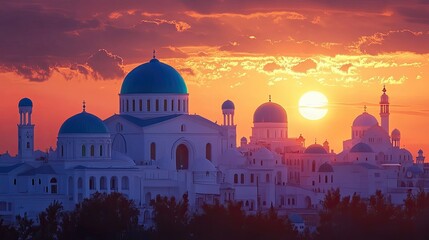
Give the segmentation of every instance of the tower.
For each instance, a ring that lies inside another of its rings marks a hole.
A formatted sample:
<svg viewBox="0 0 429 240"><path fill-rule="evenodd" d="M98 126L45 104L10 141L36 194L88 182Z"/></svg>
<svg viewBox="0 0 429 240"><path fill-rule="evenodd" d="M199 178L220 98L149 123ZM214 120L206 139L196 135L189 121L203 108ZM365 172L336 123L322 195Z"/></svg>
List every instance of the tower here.
<svg viewBox="0 0 429 240"><path fill-rule="evenodd" d="M382 90L383 92L380 99L380 110L381 126L388 134L389 132L389 113L390 115L389 108L389 99L387 93L386 95L386 90L385 85Z"/></svg>
<svg viewBox="0 0 429 240"><path fill-rule="evenodd" d="M418 156L416 158L416 164L423 166L424 164L425 156L423 155L423 151L420 149L418 152Z"/></svg>
<svg viewBox="0 0 429 240"><path fill-rule="evenodd" d="M235 106L233 102L229 100L226 100L222 105L222 112L224 121L223 122L223 128L225 128L226 129L228 138L227 143L227 149L236 147L236 125L234 125L234 116Z"/></svg>
<svg viewBox="0 0 429 240"><path fill-rule="evenodd" d="M400 148L400 141L401 135L399 130L395 128L392 132L391 134L392 146L398 148Z"/></svg>
<svg viewBox="0 0 429 240"><path fill-rule="evenodd" d="M18 125L18 157L24 160L33 160L34 144L34 126L31 121L32 109L33 105L32 101L28 98L24 98L20 100L18 105L20 117L20 121Z"/></svg>

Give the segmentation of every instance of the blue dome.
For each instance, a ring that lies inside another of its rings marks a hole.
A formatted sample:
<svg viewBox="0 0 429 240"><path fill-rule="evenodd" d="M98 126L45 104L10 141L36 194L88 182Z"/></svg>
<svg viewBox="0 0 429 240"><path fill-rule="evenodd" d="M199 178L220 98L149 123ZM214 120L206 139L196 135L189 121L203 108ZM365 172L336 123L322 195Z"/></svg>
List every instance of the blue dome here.
<svg viewBox="0 0 429 240"><path fill-rule="evenodd" d="M327 152L324 147L318 144L313 144L309 146L308 146L304 152L304 153L309 154L327 154Z"/></svg>
<svg viewBox="0 0 429 240"><path fill-rule="evenodd" d="M285 110L283 107L276 103L271 102L267 102L258 107L255 112L253 118L253 122L256 123L268 122L273 123L287 123L287 115Z"/></svg>
<svg viewBox="0 0 429 240"><path fill-rule="evenodd" d="M222 108L223 110L226 109L224 110L229 109L233 109L231 110L235 109L235 106L233 102L229 100L227 100L222 104Z"/></svg>
<svg viewBox="0 0 429 240"><path fill-rule="evenodd" d="M94 115L84 111L71 117L64 122L59 130L59 134L74 134L79 133L77 134L86 133L108 133L107 128L101 119Z"/></svg>
<svg viewBox="0 0 429 240"><path fill-rule="evenodd" d="M361 142L357 144L350 149L350 152L353 153L372 153L373 151L371 147L368 144Z"/></svg>
<svg viewBox="0 0 429 240"><path fill-rule="evenodd" d="M33 105L32 101L28 98L22 98L19 102L18 107L32 107Z"/></svg>
<svg viewBox="0 0 429 240"><path fill-rule="evenodd" d="M128 94L151 93L166 93L183 94L187 94L187 88L184 80L178 72L172 67L166 64L165 64L154 58L149 62L141 65L135 68L130 72L127 75L124 80L122 85L120 94Z"/></svg>

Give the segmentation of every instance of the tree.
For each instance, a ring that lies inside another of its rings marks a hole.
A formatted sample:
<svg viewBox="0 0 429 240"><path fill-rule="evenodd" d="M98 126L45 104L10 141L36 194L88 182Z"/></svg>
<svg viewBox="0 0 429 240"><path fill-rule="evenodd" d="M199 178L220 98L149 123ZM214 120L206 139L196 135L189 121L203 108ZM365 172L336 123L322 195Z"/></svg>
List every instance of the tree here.
<svg viewBox="0 0 429 240"><path fill-rule="evenodd" d="M63 211L63 207L61 203L55 200L55 201L50 204L46 209L46 210L40 213L39 216L39 220L40 224L39 229L36 235L38 237L36 238L47 240L54 239L58 239L61 229L61 223Z"/></svg>
<svg viewBox="0 0 429 240"><path fill-rule="evenodd" d="M157 195L156 199L151 201L151 205L154 209L154 225L155 229L154 235L155 239L189 239L188 229L187 229L189 221L188 210L188 198L187 194L183 194L182 201L176 202L175 197L168 198Z"/></svg>
<svg viewBox="0 0 429 240"><path fill-rule="evenodd" d="M20 240L24 240L31 239L35 232L34 225L33 227L34 222L32 219L28 219L26 212L22 218L20 215L16 216L16 221L17 225L16 229L18 233L18 239Z"/></svg>
<svg viewBox="0 0 429 240"><path fill-rule="evenodd" d="M18 239L18 232L13 227L9 225L5 225L3 219L0 219L0 235L1 239L6 240Z"/></svg>

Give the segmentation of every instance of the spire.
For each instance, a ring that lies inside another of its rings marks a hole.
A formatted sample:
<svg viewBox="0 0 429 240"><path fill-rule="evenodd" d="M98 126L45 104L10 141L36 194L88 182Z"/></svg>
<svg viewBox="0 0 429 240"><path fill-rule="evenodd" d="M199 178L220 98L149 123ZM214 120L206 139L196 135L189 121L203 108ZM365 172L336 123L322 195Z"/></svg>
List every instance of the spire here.
<svg viewBox="0 0 429 240"><path fill-rule="evenodd" d="M367 110L367 106L365 104L364 106L364 112L368 111Z"/></svg>
<svg viewBox="0 0 429 240"><path fill-rule="evenodd" d="M156 50L154 48L153 53L153 59L156 59Z"/></svg>
<svg viewBox="0 0 429 240"><path fill-rule="evenodd" d="M82 107L84 113L86 110L86 103L84 99L82 103L83 104Z"/></svg>
<svg viewBox="0 0 429 240"><path fill-rule="evenodd" d="M269 102L271 102L271 95L269 95Z"/></svg>
<svg viewBox="0 0 429 240"><path fill-rule="evenodd" d="M387 91L385 87L385 83L383 86L382 92L383 90L383 94L384 93Z"/></svg>

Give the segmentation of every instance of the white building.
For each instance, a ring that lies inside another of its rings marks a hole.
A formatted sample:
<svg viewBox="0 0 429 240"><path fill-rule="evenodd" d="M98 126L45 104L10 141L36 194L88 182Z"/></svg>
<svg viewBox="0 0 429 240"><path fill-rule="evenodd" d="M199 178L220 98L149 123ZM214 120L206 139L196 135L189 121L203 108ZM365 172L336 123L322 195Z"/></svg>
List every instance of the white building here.
<svg viewBox="0 0 429 240"><path fill-rule="evenodd" d="M418 164L413 164L412 155L405 149L400 149L400 132L396 128L389 137L389 101L384 87L380 103L381 127L375 117L366 112L358 116L353 123L351 139L344 141L344 150L338 154L331 152L327 140L321 145L315 143L306 148L304 136L292 137L288 135L287 113L284 108L270 100L257 108L254 114L252 132L249 142L243 137L239 148L236 144L236 126L234 120L234 103L228 99L222 104L223 124L219 125L199 115L189 115L189 96L185 82L175 69L155 58L135 68L124 79L119 96L119 112L103 121L87 111L84 102L82 111L66 120L59 129L56 149L46 154L34 150L34 125L31 120L33 104L29 98L23 98L18 105L20 116L18 127L18 155L12 158L8 153L0 155L0 217L13 222L15 215L27 213L30 218L34 218L54 200L61 201L66 209L73 209L75 204L97 192L121 192L134 201L140 209L144 223L149 223L152 210L149 203L158 194L180 198L184 193L188 193L191 207L196 208L206 203L241 201L245 210L252 212L268 209L272 206L281 209L308 209L317 208L325 193L332 188L339 188L343 194L359 193L366 198L379 189L397 202L404 197L408 189L427 186L424 180L429 171L424 169L424 155L419 151Z"/></svg>

